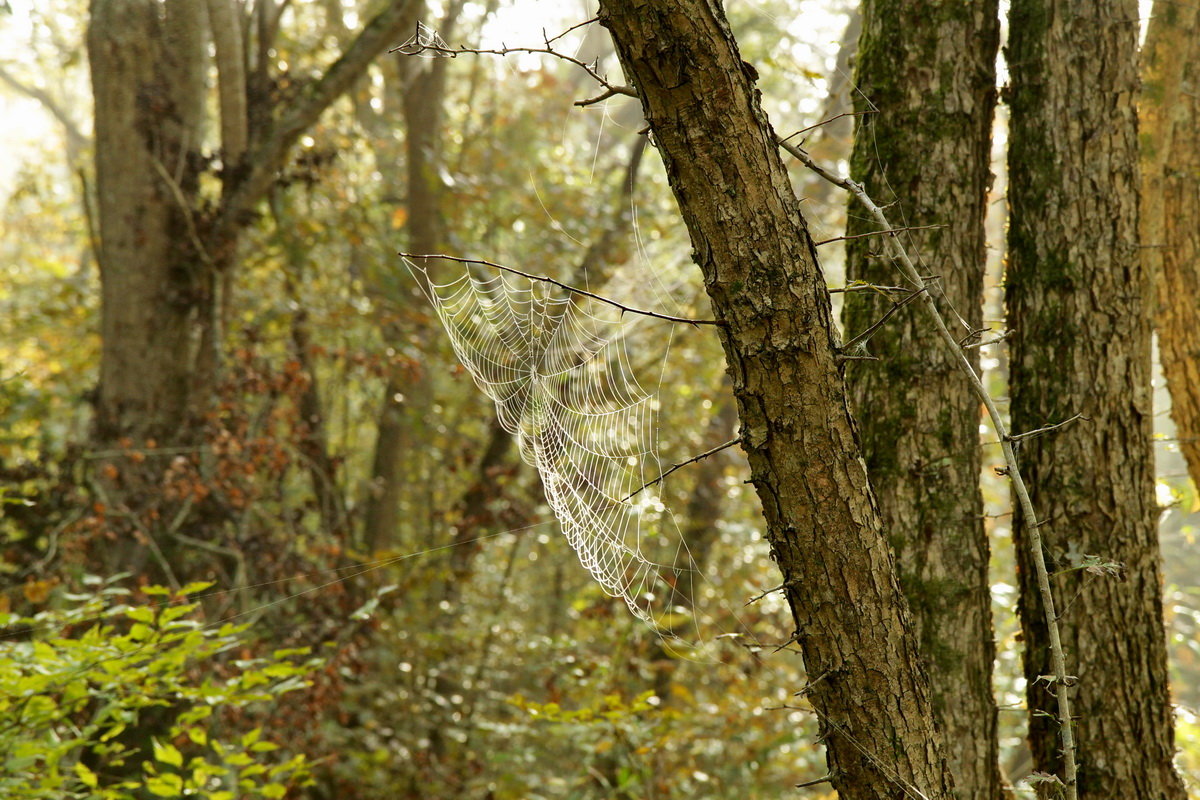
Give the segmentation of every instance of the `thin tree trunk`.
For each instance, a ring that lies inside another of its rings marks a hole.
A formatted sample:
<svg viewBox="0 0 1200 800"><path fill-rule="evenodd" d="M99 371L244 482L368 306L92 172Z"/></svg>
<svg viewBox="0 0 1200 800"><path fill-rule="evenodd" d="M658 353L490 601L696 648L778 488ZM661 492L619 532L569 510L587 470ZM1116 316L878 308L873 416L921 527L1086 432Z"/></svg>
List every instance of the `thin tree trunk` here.
<svg viewBox="0 0 1200 800"><path fill-rule="evenodd" d="M392 366L387 379L379 421L370 490L364 520L363 539L370 551L396 542L405 500L417 496L412 487L423 482L411 471L422 463L411 455L423 451L427 439L425 418L432 403L428 378L405 367ZM445 74L449 59L435 59L421 62L425 67L411 76L403 107L406 130L407 212L406 231L408 252L437 254L446 235L440 169ZM422 325L414 331L404 331L390 324L384 334L390 341L398 341L405 334L422 341L428 339L428 326ZM442 33L450 37L461 3L453 5L442 24ZM414 289L413 303L420 302L419 291Z"/></svg>
<svg viewBox="0 0 1200 800"><path fill-rule="evenodd" d="M742 442L750 460L751 478L762 501L773 555L781 570L810 680L805 692L818 713L834 788L844 800L896 798L912 792L937 800L952 796L952 782L934 723L928 681L918 655L917 642L861 456L843 384L828 295L811 240L754 86L755 69L741 60L721 7L712 0L683 0L671 4L610 0L601 3L600 20L612 33L626 76L637 88L684 219L716 314L724 323L720 331L742 423Z"/></svg>
<svg viewBox="0 0 1200 800"><path fill-rule="evenodd" d="M1006 280L1011 343L1012 429L1015 435L1084 414L1086 419L1021 444L1022 465L1044 522L1041 531L1048 561L1060 571L1055 580L1063 643L1079 673L1074 702L1080 763L1078 789L1080 798L1184 798L1184 790L1173 765L1173 723L1168 690L1151 443L1150 340L1150 281L1138 245L1138 149L1136 123L1138 4L1132 0L1017 0L1012 6L1008 60L1011 72L1009 265ZM1019 513L1015 519L1031 745L1037 770L1058 773L1060 757L1053 699L1042 676L1051 673L1042 603L1024 541L1028 534ZM1088 566L1093 558L1122 565L1120 578Z"/></svg>
<svg viewBox="0 0 1200 800"><path fill-rule="evenodd" d="M988 573L989 547L983 524L980 489L980 403L918 304L909 304L869 340L869 352L881 360L853 362L846 371L868 468L920 637L922 653L931 672L934 700L959 798L990 800L1004 795L998 760L997 711L990 682L994 653ZM964 337L982 327L982 289L986 261L984 219L991 176L989 166L999 28L997 1L964 4L955 0L869 0L863 4L864 28L858 47L855 101L860 116L850 171L876 201L899 203L892 216L914 226L939 225L939 229L906 233L906 246L921 257L924 271L940 277L938 304L948 319L966 322L957 332ZM847 279L882 285L896 284L895 266L877 254L882 243L869 237L848 241ZM843 318L847 338L867 330L901 298L863 290L846 295ZM878 229L860 205L851 204L846 233L861 234ZM978 372L978 348L965 351Z"/></svg>
<svg viewBox="0 0 1200 800"><path fill-rule="evenodd" d="M1196 90L1200 83L1200 7L1156 0L1143 49L1143 84L1141 97L1143 189L1142 194L1142 243L1149 268L1156 279L1158 304L1155 320L1161 361L1171 399L1171 414L1193 484L1200 488L1200 250L1200 104Z"/></svg>

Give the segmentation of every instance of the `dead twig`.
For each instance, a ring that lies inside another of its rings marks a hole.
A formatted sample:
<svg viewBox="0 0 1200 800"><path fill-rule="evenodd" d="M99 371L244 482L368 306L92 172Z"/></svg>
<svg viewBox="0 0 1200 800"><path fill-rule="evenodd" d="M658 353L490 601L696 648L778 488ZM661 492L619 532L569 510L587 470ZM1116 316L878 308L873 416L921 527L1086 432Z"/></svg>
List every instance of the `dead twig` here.
<svg viewBox="0 0 1200 800"><path fill-rule="evenodd" d="M1005 437L1009 442L1019 442L1031 438L1055 431L1077 420L1091 421L1089 417L1085 417L1082 413L1078 413L1073 416L1063 421L1019 434L1010 434Z"/></svg>
<svg viewBox="0 0 1200 800"><path fill-rule="evenodd" d="M742 437L737 437L689 459L674 465L651 481L646 483L642 486L622 499L622 503L626 502L644 490L661 482L672 473L683 467L697 462L740 443Z"/></svg>
<svg viewBox="0 0 1200 800"><path fill-rule="evenodd" d="M848 352L860 347L864 347L866 343L892 316L926 290L922 289L913 291L901 301L892 305L879 319L866 330L843 345L840 349L843 354L839 356L840 360L865 360L873 358L862 354L856 355L844 355Z"/></svg>
<svg viewBox="0 0 1200 800"><path fill-rule="evenodd" d="M872 231L858 234L835 237L814 243L814 246L819 247L828 244L840 241L847 241L883 235L895 235L902 232L941 229L949 226L940 225L913 226L898 228L894 230L884 230Z"/></svg>
<svg viewBox="0 0 1200 800"><path fill-rule="evenodd" d="M597 294L561 282L547 276L539 276L486 260L465 258L441 254L414 254L402 252L397 254L408 261L411 269L420 269L410 261L416 259L441 259L464 264L476 264L496 269L532 280L547 283L558 287L568 292L593 299L619 309L624 313L629 313L672 322L688 324L693 326L706 325L724 326L724 321L686 318L663 314L656 312L634 308Z"/></svg>

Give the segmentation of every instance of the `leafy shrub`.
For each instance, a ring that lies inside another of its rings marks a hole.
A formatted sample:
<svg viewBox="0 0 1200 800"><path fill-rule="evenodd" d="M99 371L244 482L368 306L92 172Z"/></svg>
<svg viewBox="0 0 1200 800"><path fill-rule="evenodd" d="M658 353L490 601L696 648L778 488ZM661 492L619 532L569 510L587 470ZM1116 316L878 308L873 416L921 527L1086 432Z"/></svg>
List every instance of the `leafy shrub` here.
<svg viewBox="0 0 1200 800"><path fill-rule="evenodd" d="M310 782L308 766L303 755L286 756L257 729L225 739L219 733L221 713L272 700L308 684L306 678L319 663L305 649L277 650L268 658L236 659L234 653L245 648L246 625L205 626L196 619L197 604L184 597L204 590L209 584L190 584L174 595L160 586L140 590L164 602L148 605L127 604L128 590L91 580L92 595L65 595L68 606L27 616L0 613L0 796L14 800L50 799L113 800L132 796L189 797L224 800L285 797L289 787Z"/></svg>

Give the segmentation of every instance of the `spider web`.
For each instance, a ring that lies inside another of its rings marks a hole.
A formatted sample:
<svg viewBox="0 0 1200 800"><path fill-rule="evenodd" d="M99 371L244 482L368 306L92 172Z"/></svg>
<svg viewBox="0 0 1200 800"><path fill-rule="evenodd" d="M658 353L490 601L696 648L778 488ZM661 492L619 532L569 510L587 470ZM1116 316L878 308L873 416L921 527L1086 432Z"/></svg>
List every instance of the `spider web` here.
<svg viewBox="0 0 1200 800"><path fill-rule="evenodd" d="M621 598L636 617L662 626L665 614L686 610L676 607L676 594L683 581L692 581L695 570L681 538L665 534L656 521L670 520L658 495L641 487L661 474L655 443L657 400L639 386L627 349L620 310L564 292L546 283L504 273L484 278L467 269L448 283L434 283L427 270L405 258L405 264L423 288L449 336L453 349L480 389L494 402L500 425L517 438L521 457L539 473L548 503L580 561L608 595ZM661 564L650 555L664 556Z"/></svg>

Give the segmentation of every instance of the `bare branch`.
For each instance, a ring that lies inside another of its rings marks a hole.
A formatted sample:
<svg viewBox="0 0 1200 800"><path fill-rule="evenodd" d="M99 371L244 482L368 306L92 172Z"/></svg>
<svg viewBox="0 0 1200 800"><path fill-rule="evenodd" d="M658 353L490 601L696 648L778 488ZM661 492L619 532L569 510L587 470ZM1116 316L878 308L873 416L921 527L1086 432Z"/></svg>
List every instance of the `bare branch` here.
<svg viewBox="0 0 1200 800"><path fill-rule="evenodd" d="M843 287L836 287L828 288L829 294L858 292L863 291L872 291L880 293L899 293L908 294L913 292L914 290L908 287L887 286L864 283L853 283Z"/></svg>
<svg viewBox="0 0 1200 800"><path fill-rule="evenodd" d="M823 120L815 124L799 130L784 138L783 141L787 141L795 137L805 133L822 127L843 118L864 116L878 113L874 108L862 111L854 112L843 112Z"/></svg>
<svg viewBox="0 0 1200 800"><path fill-rule="evenodd" d="M83 134L75 120L69 115L64 107L59 103L46 91L25 83L14 75L4 66L0 64L0 79L16 91L38 102L63 126L68 142L68 146L72 153L78 153L85 149L89 142L89 138Z"/></svg>
<svg viewBox="0 0 1200 800"><path fill-rule="evenodd" d="M865 331L843 345L840 350L845 353L865 344L888 320L893 315L926 290L921 289L912 291L904 299L897 303L893 303L892 307L878 320ZM853 355L847 356L843 355L843 359L854 359Z"/></svg>
<svg viewBox="0 0 1200 800"><path fill-rule="evenodd" d="M642 486L622 499L622 503L626 502L644 490L661 482L672 473L685 466L695 463L740 443L742 437L737 437L696 456L674 465L651 481L646 483Z"/></svg>
<svg viewBox="0 0 1200 800"><path fill-rule="evenodd" d="M476 264L500 270L532 280L551 284L571 293L590 298L617 308L625 313L630 313L662 320L693 325L710 325L723 326L725 321L685 318L662 314L656 312L634 308L605 297L561 282L550 277L531 274L487 260L463 258L441 254L414 254L402 252L397 254L406 259L441 259L466 264Z"/></svg>
<svg viewBox="0 0 1200 800"><path fill-rule="evenodd" d="M434 43L424 42L414 39L389 51L411 56L429 53L451 57L456 57L461 54L505 56L518 53L548 55L571 64L584 70L587 75L603 87L604 92L595 98L577 102L576 105L584 106L593 104L617 95L638 98L637 91L630 86L612 83L597 71L595 64L588 64L577 58L553 49L548 42L546 47L503 47L496 49L469 48L462 46L454 48Z"/></svg>
<svg viewBox="0 0 1200 800"><path fill-rule="evenodd" d="M1077 420L1091 421L1089 417L1085 417L1082 413L1078 413L1073 416L1058 423L1048 425L1029 431L1019 434L1011 434L1006 437L1009 442L1017 442L1049 433L1057 430Z"/></svg>
<svg viewBox="0 0 1200 800"><path fill-rule="evenodd" d="M847 241L882 235L895 235L902 232L922 230L931 230L945 228L949 226L940 224L938 225L912 226L899 228L892 230L885 230L873 231L859 234L836 237L813 243L817 247L835 242L842 241Z"/></svg>
<svg viewBox="0 0 1200 800"><path fill-rule="evenodd" d="M598 21L599 17L592 17L592 18L576 24L568 28L552 38L545 39L546 46L550 47L553 43L574 31ZM544 30L542 35L545 37Z"/></svg>

